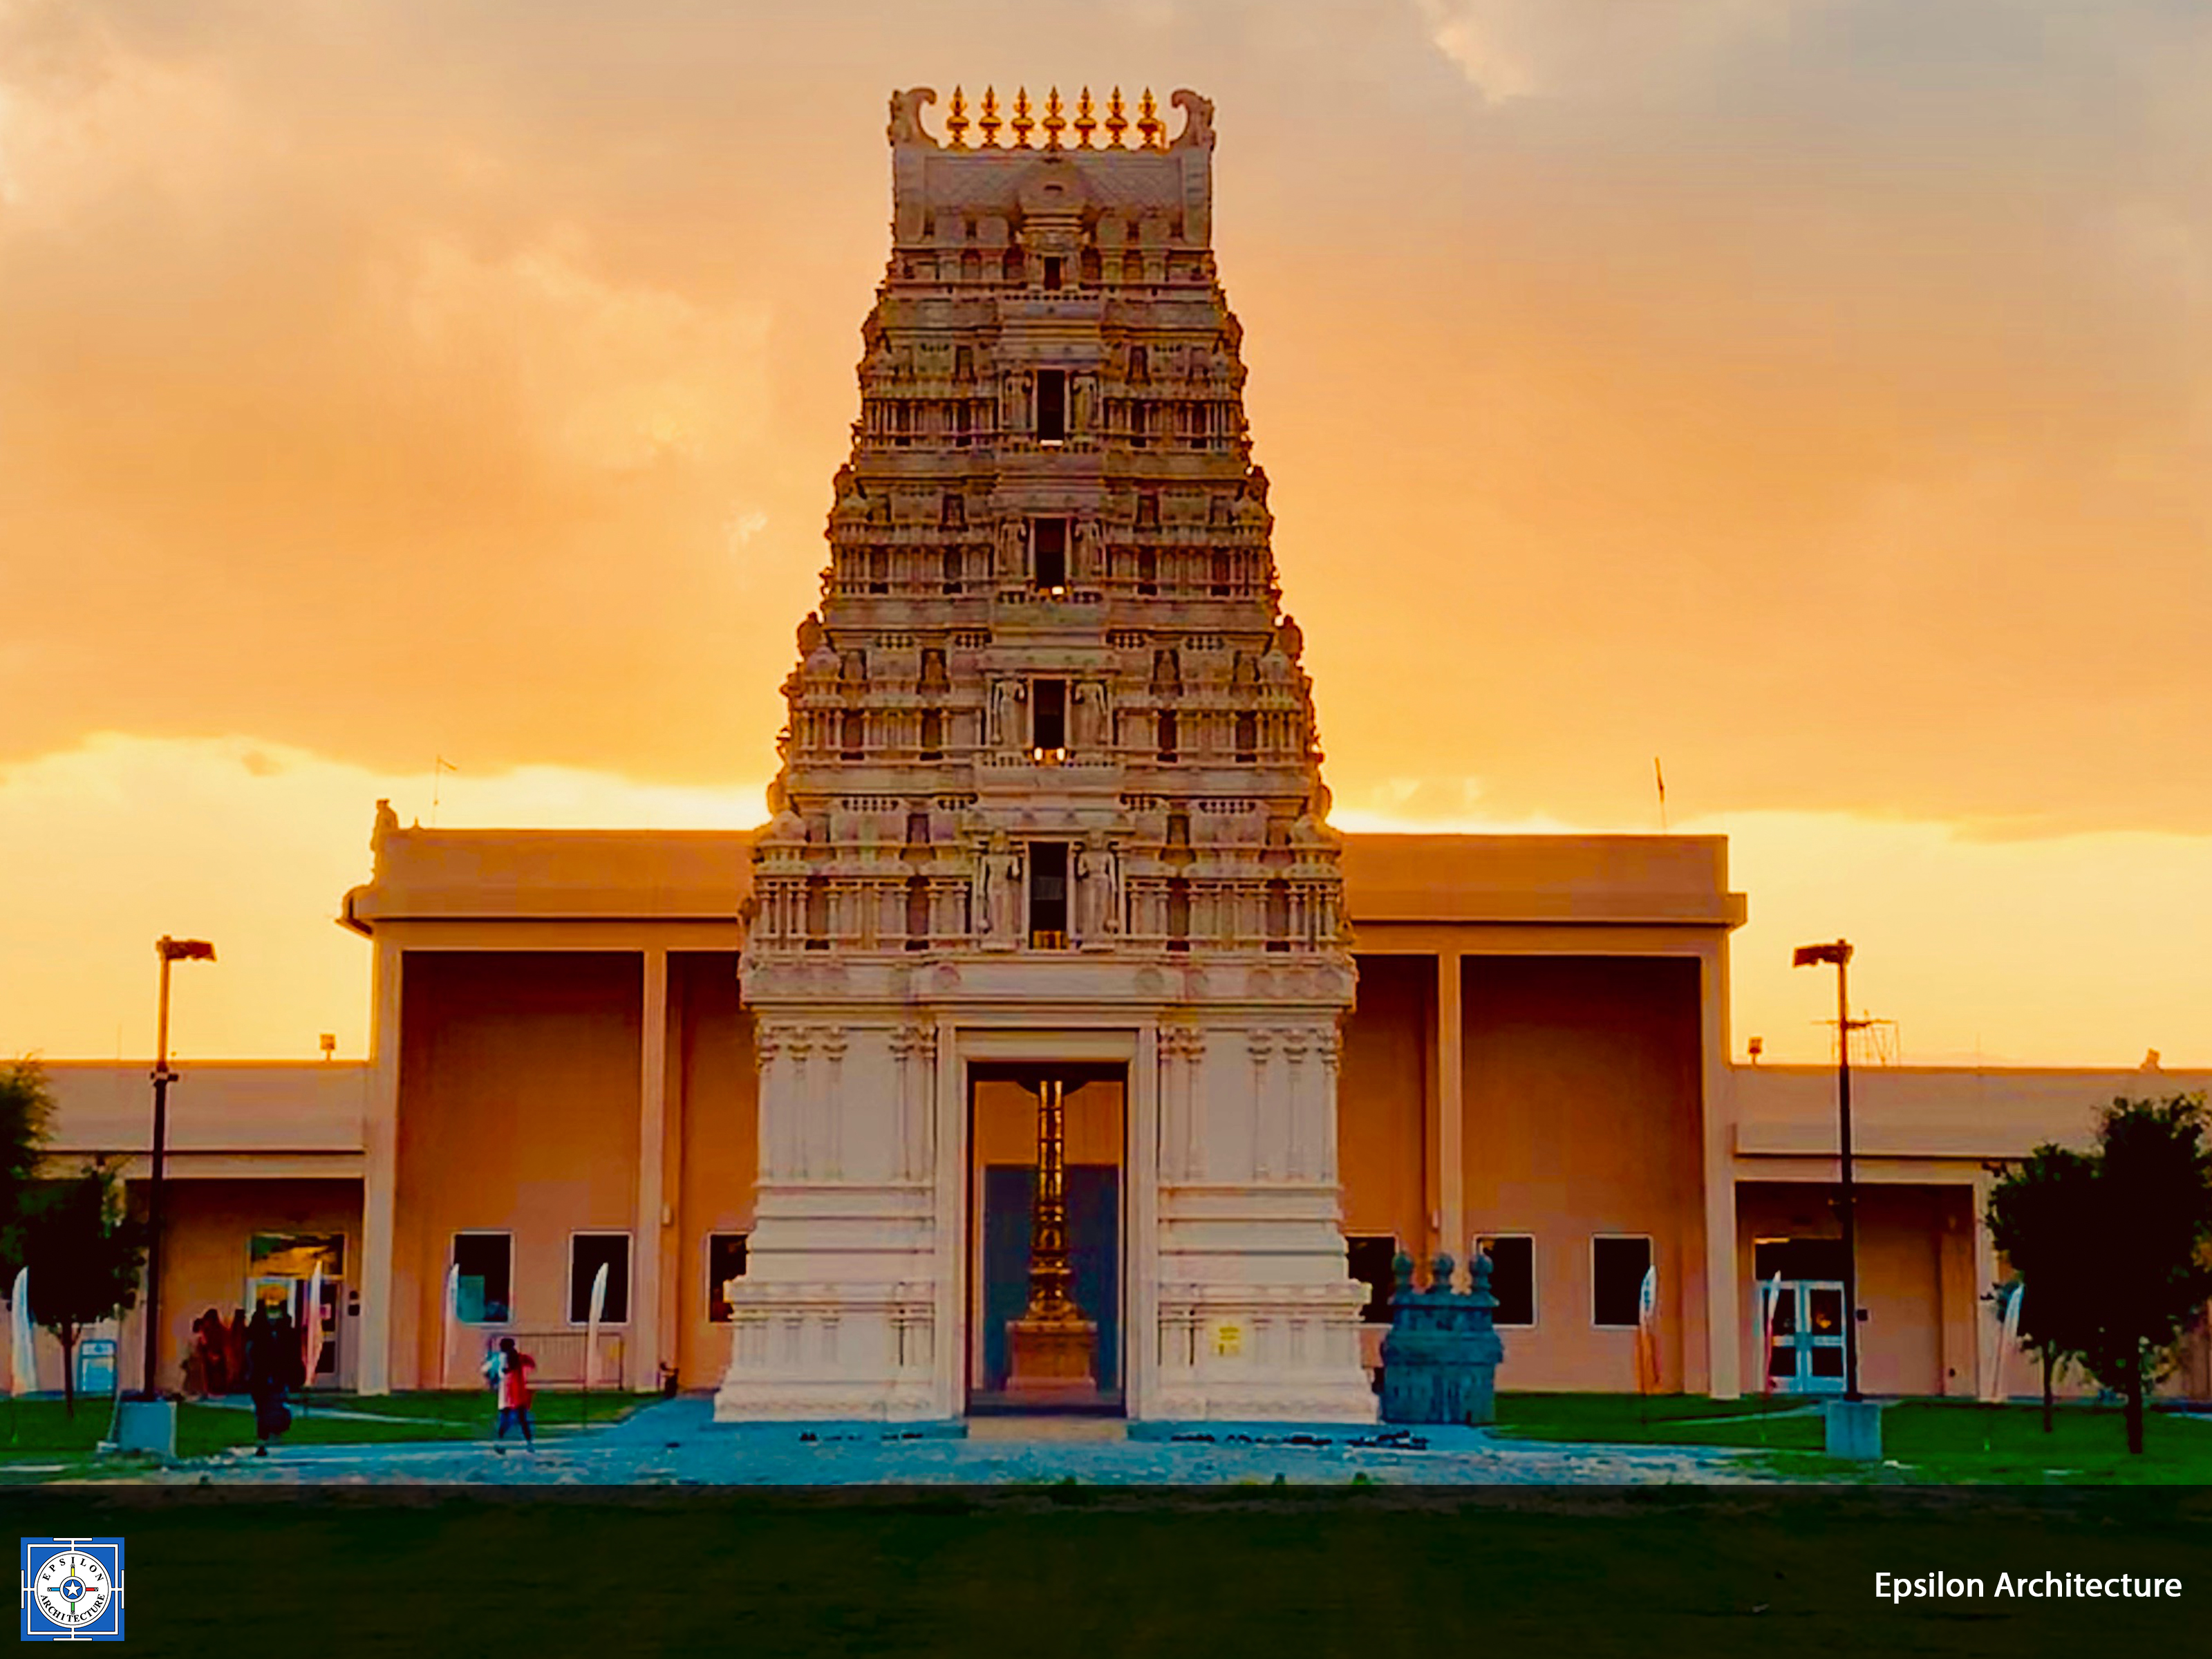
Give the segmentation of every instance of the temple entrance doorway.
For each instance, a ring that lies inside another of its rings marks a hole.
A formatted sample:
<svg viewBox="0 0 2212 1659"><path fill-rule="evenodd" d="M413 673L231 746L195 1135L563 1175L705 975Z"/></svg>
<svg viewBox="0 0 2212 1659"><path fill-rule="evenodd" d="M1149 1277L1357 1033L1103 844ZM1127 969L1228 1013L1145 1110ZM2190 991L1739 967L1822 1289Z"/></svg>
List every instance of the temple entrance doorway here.
<svg viewBox="0 0 2212 1659"><path fill-rule="evenodd" d="M969 1067L968 1402L972 1415L1039 1413L1119 1415L1125 1399L1126 1068L1119 1065L984 1063Z"/></svg>

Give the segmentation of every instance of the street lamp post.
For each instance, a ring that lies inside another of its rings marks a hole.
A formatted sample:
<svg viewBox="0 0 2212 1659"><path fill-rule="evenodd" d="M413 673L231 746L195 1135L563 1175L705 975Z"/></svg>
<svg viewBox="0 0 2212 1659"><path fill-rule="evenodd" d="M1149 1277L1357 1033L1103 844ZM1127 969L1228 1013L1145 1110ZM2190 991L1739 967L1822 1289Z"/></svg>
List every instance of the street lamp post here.
<svg viewBox="0 0 2212 1659"><path fill-rule="evenodd" d="M1848 1010L1847 973L1853 946L1839 939L1832 943L1800 947L1795 951L1793 967L1832 963L1836 967L1838 1002L1840 1212L1844 1252L1844 1273L1845 1401L1860 1401L1858 1360L1855 1200L1850 1068L1848 1046L1851 1024Z"/></svg>
<svg viewBox="0 0 2212 1659"><path fill-rule="evenodd" d="M163 1232L167 1085L177 1078L167 1066L170 966L178 960L215 960L214 946L205 940L178 939L164 935L155 942L160 967L157 1024L157 1057L153 1074L154 1112L149 1188L144 1354L143 1397L149 1401L158 1400L161 1262Z"/></svg>

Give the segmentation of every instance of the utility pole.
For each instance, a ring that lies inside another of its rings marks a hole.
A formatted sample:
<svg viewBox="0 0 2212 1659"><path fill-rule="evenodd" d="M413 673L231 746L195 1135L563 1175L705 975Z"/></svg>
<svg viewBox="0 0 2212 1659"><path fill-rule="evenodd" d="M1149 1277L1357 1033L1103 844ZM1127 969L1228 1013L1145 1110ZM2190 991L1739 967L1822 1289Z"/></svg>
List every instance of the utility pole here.
<svg viewBox="0 0 2212 1659"><path fill-rule="evenodd" d="M146 1275L143 1397L150 1402L162 1397L159 1389L161 1259L165 1209L165 1170L167 1086L178 1076L167 1067L171 963L179 960L215 960L214 946L205 940L176 939L164 934L155 942L160 963L157 1023L157 1057L153 1073L154 1112L149 1201L149 1242Z"/></svg>
<svg viewBox="0 0 2212 1659"><path fill-rule="evenodd" d="M1844 1244L1844 1399L1853 1402L1860 1400L1858 1358L1855 1201L1849 1039L1851 1025L1849 1015L1847 974L1853 946L1840 939L1829 944L1801 947L1795 952L1793 966L1832 963L1837 969L1840 1197L1839 1208Z"/></svg>

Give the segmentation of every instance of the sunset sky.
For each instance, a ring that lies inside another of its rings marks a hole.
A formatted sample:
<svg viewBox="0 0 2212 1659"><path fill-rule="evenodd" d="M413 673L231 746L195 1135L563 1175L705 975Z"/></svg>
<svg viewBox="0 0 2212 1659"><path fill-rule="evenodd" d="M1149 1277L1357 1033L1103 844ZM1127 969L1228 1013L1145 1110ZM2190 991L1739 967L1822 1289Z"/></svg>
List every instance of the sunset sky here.
<svg viewBox="0 0 2212 1659"><path fill-rule="evenodd" d="M0 0L0 1055L140 1059L151 1051L155 934L212 937L221 961L182 970L176 1041L186 1055L313 1056L318 1031L365 1046L368 948L331 922L343 888L367 878L373 802L400 811L443 825L734 826L758 821L796 623L813 603L830 481L857 410L858 331L888 252L884 96L893 86L1197 88L1216 100L1216 249L1244 338L1256 457L1269 472L1286 605L1304 625L1341 826L1656 831L1653 757L1663 759L1674 830L1728 834L1753 922L1735 937L1735 1032L1778 1058L1826 1058L1828 983L1787 967L1792 944L1849 934L1857 1003L1896 1025L1906 1060L2212 1066L2212 9L2183 0L1211 0L795 5L544 0Z"/></svg>

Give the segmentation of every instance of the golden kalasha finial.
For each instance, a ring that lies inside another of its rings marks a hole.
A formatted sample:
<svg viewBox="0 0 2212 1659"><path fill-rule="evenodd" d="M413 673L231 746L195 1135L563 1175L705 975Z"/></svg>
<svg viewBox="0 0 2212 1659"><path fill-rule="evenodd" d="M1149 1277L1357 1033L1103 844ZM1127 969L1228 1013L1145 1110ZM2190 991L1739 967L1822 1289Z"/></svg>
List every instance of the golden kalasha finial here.
<svg viewBox="0 0 2212 1659"><path fill-rule="evenodd" d="M964 131L970 124L966 113L966 105L962 88L957 83L951 95L950 110L945 125L951 140L949 148L957 149L964 149Z"/></svg>
<svg viewBox="0 0 2212 1659"><path fill-rule="evenodd" d="M982 148L998 148L997 133L1003 123L999 115L994 88L987 85L977 124L983 138Z"/></svg>
<svg viewBox="0 0 2212 1659"><path fill-rule="evenodd" d="M1093 102L1091 92L1087 86L1081 90L1078 105L1078 112L1073 124L1078 133L1079 148L1087 149L1092 148L1092 136L1098 124L1093 112Z"/></svg>
<svg viewBox="0 0 2212 1659"><path fill-rule="evenodd" d="M1112 90L1109 100L1108 115L1103 124L1109 133L1110 147L1115 149L1124 148L1123 137L1129 124L1125 115L1123 96L1117 85Z"/></svg>
<svg viewBox="0 0 2212 1659"><path fill-rule="evenodd" d="M1140 148L1150 150L1163 149L1162 140L1165 124L1158 118L1153 94L1148 87L1140 98L1139 118L1136 125L1141 137Z"/></svg>
<svg viewBox="0 0 2212 1659"><path fill-rule="evenodd" d="M1046 149L1057 151L1061 148L1061 134L1067 124L1063 113L1060 96L1055 85L1049 90L1046 106L1046 112L1042 123L1046 135Z"/></svg>
<svg viewBox="0 0 2212 1659"><path fill-rule="evenodd" d="M1015 135L1015 149L1030 149L1030 134L1036 124L1030 114L1030 99L1024 87L1018 88L1014 106L1014 113L1010 125Z"/></svg>

